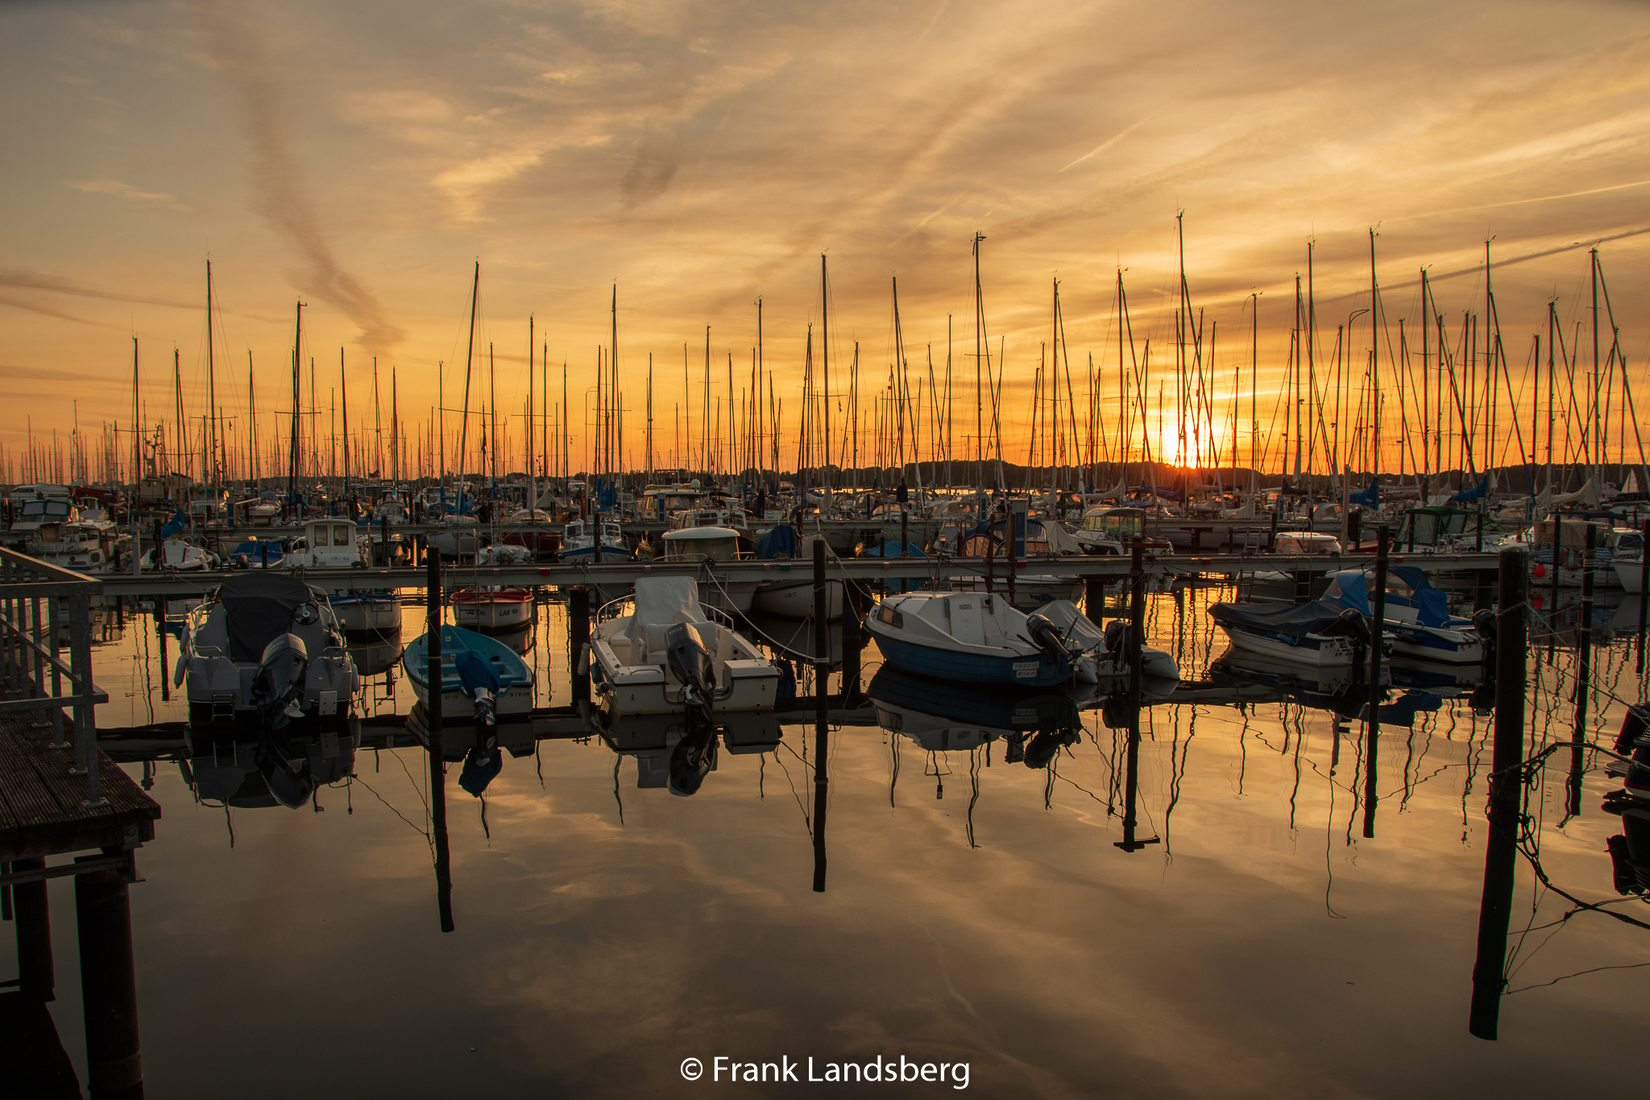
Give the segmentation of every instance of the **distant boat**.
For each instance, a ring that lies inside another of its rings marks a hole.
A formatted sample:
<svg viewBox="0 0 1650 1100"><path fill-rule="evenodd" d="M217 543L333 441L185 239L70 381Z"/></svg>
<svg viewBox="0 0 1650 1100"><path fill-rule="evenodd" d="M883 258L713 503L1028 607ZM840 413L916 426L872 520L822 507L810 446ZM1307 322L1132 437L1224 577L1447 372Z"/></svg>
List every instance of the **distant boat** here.
<svg viewBox="0 0 1650 1100"><path fill-rule="evenodd" d="M780 524L771 529L757 543L757 558L771 561L794 561L793 574L782 579L762 580L753 592L750 611L787 619L807 619L813 617L817 600L811 565L811 540L821 536L814 535L808 540L799 541L794 528L788 524ZM844 612L845 581L833 577L825 582L826 618L830 620L840 619Z"/></svg>
<svg viewBox="0 0 1650 1100"><path fill-rule="evenodd" d="M1475 665L1482 663L1485 653L1485 638L1493 629L1493 620L1481 624L1449 613L1446 594L1434 587L1417 566L1395 564L1389 567L1383 603L1383 633L1393 657L1432 662ZM1331 574L1322 601L1334 608L1351 609L1372 622L1373 608L1370 590L1374 579L1373 570L1342 570Z"/></svg>
<svg viewBox="0 0 1650 1100"><path fill-rule="evenodd" d="M895 667L935 678L966 683L1045 687L1080 680L1087 682L1114 681L1128 674L1128 650L1123 623L1115 622L1104 632L1067 601L1055 601L1029 615L1013 607L1001 594L921 591L887 596L868 617L866 624L886 661ZM1143 675L1155 679L1179 679L1173 658L1159 649L1142 650Z"/></svg>
<svg viewBox="0 0 1650 1100"><path fill-rule="evenodd" d="M1354 609L1334 607L1317 600L1301 605L1268 601L1220 602L1209 606L1210 617L1226 632L1234 648L1262 658L1321 669L1352 669L1366 651L1372 634L1365 616Z"/></svg>
<svg viewBox="0 0 1650 1100"><path fill-rule="evenodd" d="M534 674L530 666L506 644L489 636L455 626L440 626L440 682L437 689L443 722L493 724L497 722L528 719L532 710ZM409 643L402 657L402 666L420 702L430 708L431 687L428 676L429 638L427 631Z"/></svg>
<svg viewBox="0 0 1650 1100"><path fill-rule="evenodd" d="M368 540L355 524L345 519L313 519L304 524L304 535L285 556L282 564L288 568L335 569L363 569L367 567ZM396 594L386 589L357 589L335 595L331 601L341 626L347 633L385 635L398 633L401 627L400 607Z"/></svg>
<svg viewBox="0 0 1650 1100"><path fill-rule="evenodd" d="M484 586L454 588L449 597L455 622L465 628L487 632L512 632L522 628L531 622L535 607L532 589L521 587Z"/></svg>

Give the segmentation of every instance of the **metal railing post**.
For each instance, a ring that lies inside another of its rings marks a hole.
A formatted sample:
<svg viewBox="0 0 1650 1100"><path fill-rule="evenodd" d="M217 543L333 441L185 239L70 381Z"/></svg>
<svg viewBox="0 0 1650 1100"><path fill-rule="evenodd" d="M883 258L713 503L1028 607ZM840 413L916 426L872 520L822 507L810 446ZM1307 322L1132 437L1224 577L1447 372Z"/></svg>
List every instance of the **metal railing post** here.
<svg viewBox="0 0 1650 1100"><path fill-rule="evenodd" d="M48 599L47 605L49 637L52 657L51 670L52 687L49 696L55 700L62 695L62 674L57 662L60 655L59 630L61 623L61 600L54 595ZM48 717L52 730L52 747L66 747L68 743L64 727L62 707L53 705L48 711Z"/></svg>
<svg viewBox="0 0 1650 1100"><path fill-rule="evenodd" d="M70 598L71 624L71 647L70 664L73 693L75 754L85 771L87 782L86 806L105 805L105 800L101 797L94 710L96 689L91 674L90 618L89 595L86 588L77 588Z"/></svg>

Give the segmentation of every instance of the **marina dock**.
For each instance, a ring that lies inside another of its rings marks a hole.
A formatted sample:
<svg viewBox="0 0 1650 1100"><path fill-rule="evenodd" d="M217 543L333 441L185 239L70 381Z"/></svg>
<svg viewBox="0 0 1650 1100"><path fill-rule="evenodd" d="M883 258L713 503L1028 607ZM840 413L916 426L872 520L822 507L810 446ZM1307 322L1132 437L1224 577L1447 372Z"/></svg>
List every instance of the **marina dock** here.
<svg viewBox="0 0 1650 1100"><path fill-rule="evenodd" d="M56 997L47 883L53 878L74 878L90 1085L93 1096L142 1096L128 884L137 880L135 853L154 836L161 808L97 747L91 707L106 698L91 679L88 603L98 583L8 551L0 551L0 891L5 917L15 925L19 973L0 1013L0 1063L22 1096L80 1096L45 1004ZM66 661L60 641L65 630L69 639Z"/></svg>

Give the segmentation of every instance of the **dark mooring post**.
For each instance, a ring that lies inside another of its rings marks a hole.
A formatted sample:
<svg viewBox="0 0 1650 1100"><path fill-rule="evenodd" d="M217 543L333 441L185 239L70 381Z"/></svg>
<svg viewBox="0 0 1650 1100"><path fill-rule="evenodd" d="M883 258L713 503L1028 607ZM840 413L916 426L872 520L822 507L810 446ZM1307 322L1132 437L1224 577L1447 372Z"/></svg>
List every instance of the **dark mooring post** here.
<svg viewBox="0 0 1650 1100"><path fill-rule="evenodd" d="M826 880L825 824L828 795L827 759L828 755L828 703L826 683L829 669L829 638L826 617L827 607L824 540L820 539L813 545L813 575L815 598L814 614L815 622L814 652L816 737L814 759L814 783L813 831L814 865L813 891L824 892Z"/></svg>
<svg viewBox="0 0 1650 1100"><path fill-rule="evenodd" d="M136 986L127 877L121 868L105 868L76 875L75 891L86 1041L89 1095L95 1100L135 1100L143 1095Z"/></svg>
<svg viewBox="0 0 1650 1100"><path fill-rule="evenodd" d="M1641 530L1641 558L1637 628L1636 671L1642 674L1644 669L1647 620L1647 603L1650 599L1650 518L1643 522Z"/></svg>
<svg viewBox="0 0 1650 1100"><path fill-rule="evenodd" d="M14 919L19 968L19 989L27 997L42 1002L52 1001L55 996L55 981L46 879L42 879L20 882L10 888L13 907L7 918ZM37 857L13 860L10 866L14 873L41 872L45 867L45 859Z"/></svg>
<svg viewBox="0 0 1650 1100"><path fill-rule="evenodd" d="M454 931L450 858L444 787L441 650L442 588L440 569L441 552L431 545L427 550L427 667L428 699L426 719L428 734L429 777L439 924L442 932Z"/></svg>
<svg viewBox="0 0 1650 1100"><path fill-rule="evenodd" d="M1144 537L1136 535L1132 541L1130 575L1130 599L1129 608L1131 631L1130 673L1131 683L1138 684L1142 676L1142 655L1144 624L1145 575L1144 564Z"/></svg>
<svg viewBox="0 0 1650 1100"><path fill-rule="evenodd" d="M1585 746L1591 679L1591 623L1593 611L1593 567L1595 552L1595 528L1590 522L1586 529L1581 568L1581 601L1577 640L1577 670L1575 688L1575 715L1572 733L1570 769L1568 776L1566 813L1568 817L1577 816L1581 810L1582 783L1585 766Z"/></svg>
<svg viewBox="0 0 1650 1100"><path fill-rule="evenodd" d="M1266 547L1268 553L1275 552L1279 525L1279 507L1275 504L1271 510L1269 520L1269 529Z"/></svg>
<svg viewBox="0 0 1650 1100"><path fill-rule="evenodd" d="M1524 753L1524 695L1526 675L1526 560L1522 550L1506 550L1500 554L1499 599L1496 615L1496 706L1489 795L1489 824L1486 836L1485 867L1468 1030L1475 1038L1496 1039L1509 923L1512 907Z"/></svg>
<svg viewBox="0 0 1650 1100"><path fill-rule="evenodd" d="M1101 623L1104 611L1104 594L1105 580L1100 577L1092 576L1085 579L1084 613L1086 617L1097 624Z"/></svg>
<svg viewBox="0 0 1650 1100"><path fill-rule="evenodd" d="M1377 764L1379 740L1379 706L1384 694L1382 683L1385 590L1387 581L1390 532L1388 526L1380 525L1377 529L1376 563L1373 589L1370 594L1371 604L1369 671L1367 714L1366 765L1363 832L1364 838L1373 838L1378 797L1377 782Z"/></svg>
<svg viewBox="0 0 1650 1100"><path fill-rule="evenodd" d="M590 698L589 668L583 657L584 649L590 633L590 590L583 585L572 588L569 597L569 651L571 674L571 697L575 706L588 705Z"/></svg>
<svg viewBox="0 0 1650 1100"><path fill-rule="evenodd" d="M1559 622L1560 578L1560 570L1563 553L1561 516L1556 513L1548 520L1552 525L1550 576L1550 602L1548 606L1549 623L1548 636L1548 655L1552 655L1556 646Z"/></svg>

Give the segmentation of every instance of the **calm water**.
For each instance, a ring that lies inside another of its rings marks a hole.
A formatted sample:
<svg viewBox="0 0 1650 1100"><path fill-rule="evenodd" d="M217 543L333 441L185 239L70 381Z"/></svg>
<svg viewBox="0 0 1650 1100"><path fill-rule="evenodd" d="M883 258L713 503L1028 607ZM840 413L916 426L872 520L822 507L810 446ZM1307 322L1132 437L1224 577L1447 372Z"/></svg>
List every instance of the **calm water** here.
<svg viewBox="0 0 1650 1100"><path fill-rule="evenodd" d="M232 806L210 796L222 774L180 760L181 691L161 696L178 644L147 614L110 616L95 656L103 728L163 726L125 737L126 770L148 783L164 814L131 893L146 1085L150 1096L580 1096L954 1093L954 1083L809 1085L807 1067L875 1059L966 1066L969 1093L993 1096L1570 1096L1639 1085L1632 1034L1650 969L1650 931L1567 902L1520 858L1499 1042L1469 1038L1467 1016L1483 872L1490 722L1463 690L1429 695L1394 689L1376 748L1373 814L1365 792L1370 747L1354 707L1324 685L1304 702L1249 684L1247 702L1163 702L1144 712L1134 778L1137 846L1122 848L1129 791L1127 737L1095 706L1044 768L1012 763L1009 737L983 742L968 722L1032 724L987 698L949 692L949 720L885 699L873 723L833 727L827 745L826 891L815 893L815 731L788 723L771 751L728 752L694 798L640 785L651 763L594 739L545 741L505 765L481 801L447 777L456 931L440 932L428 821L428 757L416 746L381 748L384 725L370 722L350 780L321 789L312 807ZM1650 905L1615 893L1606 841L1624 827L1599 801L1620 783L1587 756L1578 816L1566 817L1568 752L1535 775L1528 805L1542 871L1557 888L1621 915L1650 921ZM1195 680L1226 647L1202 609L1216 594L1153 597L1151 632ZM1540 741L1570 738L1576 652L1535 652L1526 700ZM1625 639L1594 648L1588 739L1613 743L1623 703L1640 697L1631 651ZM55 1016L72 1057L84 1068L71 889L52 886L58 971ZM559 605L543 603L530 641L543 703L567 702L566 624ZM712 1081L716 1059L797 1063L798 1084ZM413 696L394 665L370 675L365 715L405 714ZM686 1058L705 1061L705 1080L683 1081ZM421 610L408 606L406 640L418 633Z"/></svg>

